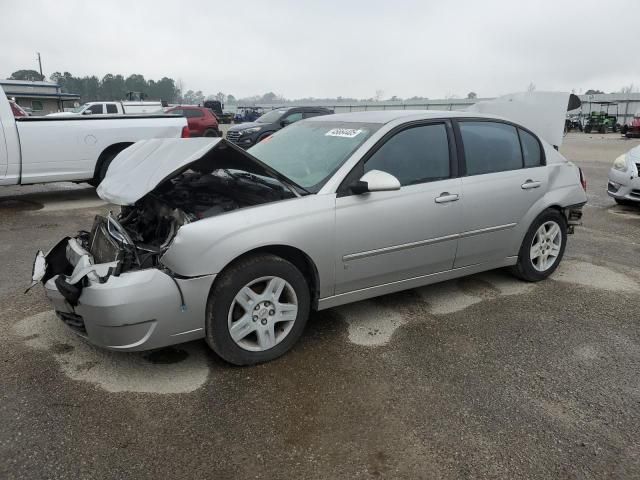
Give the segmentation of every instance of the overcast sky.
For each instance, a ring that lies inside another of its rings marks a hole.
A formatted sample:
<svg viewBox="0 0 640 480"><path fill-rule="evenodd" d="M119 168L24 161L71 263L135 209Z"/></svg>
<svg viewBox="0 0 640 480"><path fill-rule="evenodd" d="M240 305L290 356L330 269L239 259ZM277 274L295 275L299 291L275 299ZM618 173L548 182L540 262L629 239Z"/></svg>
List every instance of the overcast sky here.
<svg viewBox="0 0 640 480"><path fill-rule="evenodd" d="M0 76L5 78L17 69L37 68L36 52L41 51L45 76L55 71L68 71L77 76L139 73L153 80L165 76L183 80L185 89L202 90L205 94L230 93L240 97L273 91L289 98L338 96L368 98L381 89L385 96L441 98L452 95L463 97L471 90L484 97L525 90L531 81L540 90L585 90L591 88L612 92L632 83L640 87L640 56L637 43L640 17L640 1L505 1L316 0L259 0L198 1L160 0L146 1L0 0Z"/></svg>

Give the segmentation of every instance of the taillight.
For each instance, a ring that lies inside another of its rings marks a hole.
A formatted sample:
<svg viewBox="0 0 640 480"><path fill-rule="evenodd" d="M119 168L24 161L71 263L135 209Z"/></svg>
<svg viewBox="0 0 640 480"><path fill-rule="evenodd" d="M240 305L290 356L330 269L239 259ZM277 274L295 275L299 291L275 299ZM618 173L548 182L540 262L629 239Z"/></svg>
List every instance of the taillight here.
<svg viewBox="0 0 640 480"><path fill-rule="evenodd" d="M582 170L579 167L580 182L584 191L586 192L587 190L587 184L586 179L584 175Z"/></svg>
<svg viewBox="0 0 640 480"><path fill-rule="evenodd" d="M190 134L188 126L184 126L182 129L181 136L181 138L189 138L190 136Z"/></svg>

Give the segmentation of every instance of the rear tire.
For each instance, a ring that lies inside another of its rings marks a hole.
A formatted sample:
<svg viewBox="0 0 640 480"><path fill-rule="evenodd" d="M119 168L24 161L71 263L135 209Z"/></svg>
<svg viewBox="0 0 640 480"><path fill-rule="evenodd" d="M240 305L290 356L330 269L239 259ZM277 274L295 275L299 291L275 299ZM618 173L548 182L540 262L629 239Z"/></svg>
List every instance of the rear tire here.
<svg viewBox="0 0 640 480"><path fill-rule="evenodd" d="M512 268L512 272L521 279L530 282L535 282L543 280L552 274L561 262L566 247L567 235L567 223L563 214L556 210L550 209L541 213L532 223L524 238L519 252L517 264Z"/></svg>
<svg viewBox="0 0 640 480"><path fill-rule="evenodd" d="M269 254L256 254L240 260L227 269L217 278L208 298L206 314L206 342L221 358L234 365L251 365L273 360L290 350L300 337L306 325L310 308L310 298L309 287L303 274L292 264L283 258Z"/></svg>
<svg viewBox="0 0 640 480"><path fill-rule="evenodd" d="M218 137L219 135L217 131L213 129L206 129L203 135L205 137Z"/></svg>
<svg viewBox="0 0 640 480"><path fill-rule="evenodd" d="M111 153L103 159L99 169L97 172L95 177L91 180L88 183L95 187L97 187L105 177L110 164L113 160L120 152Z"/></svg>

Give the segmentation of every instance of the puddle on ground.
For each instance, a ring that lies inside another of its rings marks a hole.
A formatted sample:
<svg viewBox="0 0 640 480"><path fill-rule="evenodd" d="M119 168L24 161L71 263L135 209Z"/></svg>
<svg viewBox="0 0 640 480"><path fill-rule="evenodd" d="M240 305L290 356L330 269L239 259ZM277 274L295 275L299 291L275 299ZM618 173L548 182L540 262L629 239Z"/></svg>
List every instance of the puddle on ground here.
<svg viewBox="0 0 640 480"><path fill-rule="evenodd" d="M153 364L167 365L181 362L187 359L189 355L187 351L173 347L168 347L144 353L142 356L144 358Z"/></svg>
<svg viewBox="0 0 640 480"><path fill-rule="evenodd" d="M550 278L553 280L558 281L582 285L602 290L631 292L640 291L640 285L633 278L605 267L596 265L590 263L572 260L563 260L559 267Z"/></svg>
<svg viewBox="0 0 640 480"><path fill-rule="evenodd" d="M464 309L485 300L507 295L516 295L525 293L534 288L534 284L519 281L507 273L499 271L494 271L419 288L415 290L423 302L427 303L428 311L435 315L450 314ZM353 343L365 346L379 346L388 343L396 329L407 322L404 316L391 308L385 307L371 301L365 301L336 308L336 312L347 322L349 340Z"/></svg>
<svg viewBox="0 0 640 480"><path fill-rule="evenodd" d="M43 205L37 202L33 201L14 199L8 198L10 199L0 199L0 211L4 210L13 211L18 211L39 210L43 208Z"/></svg>
<svg viewBox="0 0 640 480"><path fill-rule="evenodd" d="M522 295L536 288L536 284L522 281L504 271L495 270L471 276L419 288L414 290L426 305L429 312L434 315L443 315L457 312L484 301L506 296ZM369 300L336 308L335 311L348 323L348 339L353 343L365 346L380 346L389 342L395 330L408 321L404 316L393 309L382 306ZM563 260L556 272L551 276L551 280L583 285L603 290L632 292L640 291L640 286L633 278L608 268L574 260Z"/></svg>
<svg viewBox="0 0 640 480"><path fill-rule="evenodd" d="M617 215L635 219L640 219L640 202L636 205L615 205L609 208L607 212Z"/></svg>
<svg viewBox="0 0 640 480"><path fill-rule="evenodd" d="M92 383L110 392L135 392L168 394L193 392L204 384L209 375L208 352L203 342L194 342L149 352L131 353L109 351L95 347L79 337L58 319L52 310L26 318L15 324L14 329L27 345L35 349L49 352L57 362L62 372L74 380Z"/></svg>

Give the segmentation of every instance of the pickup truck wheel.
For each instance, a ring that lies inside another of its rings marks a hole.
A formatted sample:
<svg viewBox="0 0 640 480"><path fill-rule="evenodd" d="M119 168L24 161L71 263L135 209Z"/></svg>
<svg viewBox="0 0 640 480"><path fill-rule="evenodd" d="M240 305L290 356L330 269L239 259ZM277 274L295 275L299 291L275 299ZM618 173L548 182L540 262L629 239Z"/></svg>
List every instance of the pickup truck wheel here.
<svg viewBox="0 0 640 480"><path fill-rule="evenodd" d="M203 135L205 137L218 137L219 135L217 131L213 129L206 129Z"/></svg>
<svg viewBox="0 0 640 480"><path fill-rule="evenodd" d="M120 152L119 151L107 155L103 160L97 173L95 178L88 182L93 186L97 187L105 177L110 164L112 161Z"/></svg>
<svg viewBox="0 0 640 480"><path fill-rule="evenodd" d="M209 346L222 358L228 362L237 365L249 365L270 361L282 355L292 348L303 332L309 314L310 304L310 294L306 279L294 265L280 257L269 254L259 254L242 259L224 271L216 281L209 295L206 316L206 340Z"/></svg>
<svg viewBox="0 0 640 480"><path fill-rule="evenodd" d="M563 256L567 239L567 223L565 218L559 211L551 209L545 211L537 217L531 225L525 236L519 252L517 264L513 267L512 272L518 277L525 281L536 282L544 279L553 273L558 266Z"/></svg>

